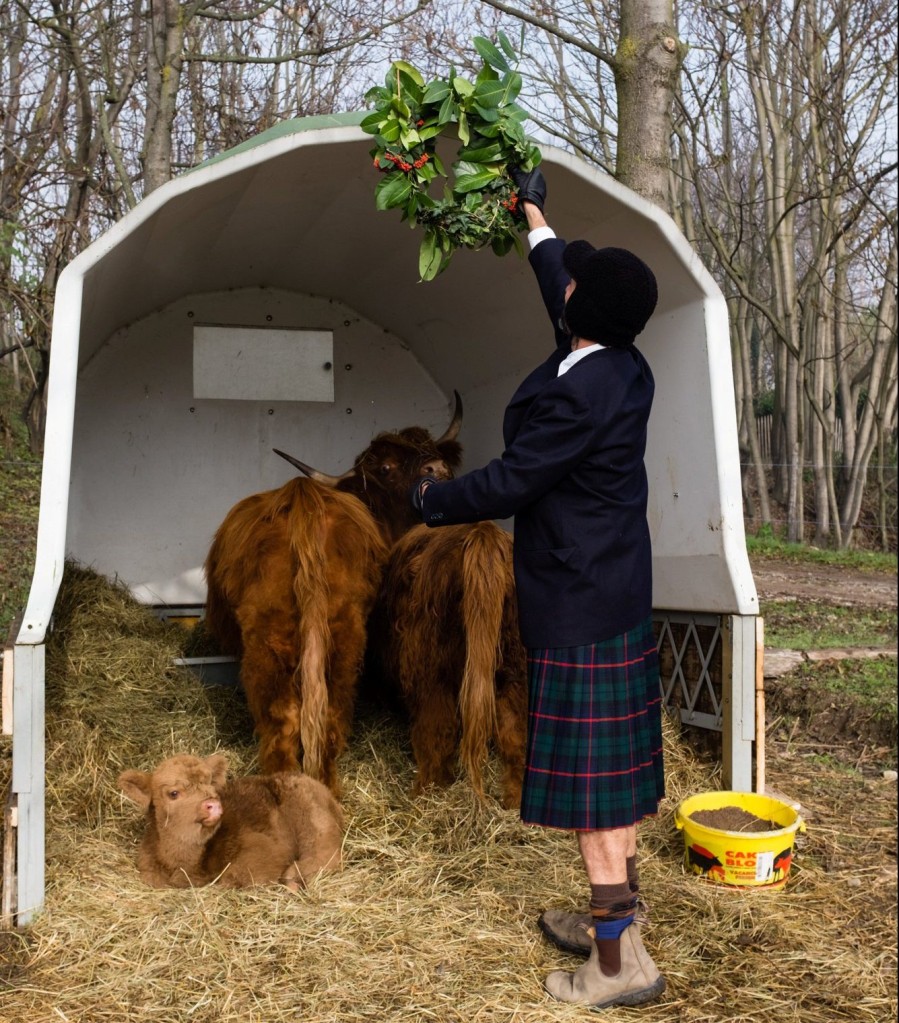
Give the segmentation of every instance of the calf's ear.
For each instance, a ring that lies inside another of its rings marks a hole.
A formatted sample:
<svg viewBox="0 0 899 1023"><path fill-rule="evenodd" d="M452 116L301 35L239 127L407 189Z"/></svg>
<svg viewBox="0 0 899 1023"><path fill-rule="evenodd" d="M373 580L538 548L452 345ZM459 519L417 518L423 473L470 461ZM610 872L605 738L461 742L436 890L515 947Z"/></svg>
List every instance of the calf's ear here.
<svg viewBox="0 0 899 1023"><path fill-rule="evenodd" d="M228 764L226 757L222 754L213 754L206 758L205 763L210 772L213 783L217 786L223 786L227 778Z"/></svg>
<svg viewBox="0 0 899 1023"><path fill-rule="evenodd" d="M151 800L151 774L135 770L129 770L121 773L118 779L118 786L125 796L145 810L149 807Z"/></svg>

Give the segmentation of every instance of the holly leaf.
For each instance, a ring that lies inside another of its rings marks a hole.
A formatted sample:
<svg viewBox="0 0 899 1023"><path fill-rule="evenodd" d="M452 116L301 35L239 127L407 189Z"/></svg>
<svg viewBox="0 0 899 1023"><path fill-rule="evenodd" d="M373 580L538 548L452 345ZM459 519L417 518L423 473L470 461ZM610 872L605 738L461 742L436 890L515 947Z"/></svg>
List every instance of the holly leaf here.
<svg viewBox="0 0 899 1023"><path fill-rule="evenodd" d="M378 137L384 140L384 144L394 143L399 139L401 130L400 122L393 118L387 120L382 127Z"/></svg>
<svg viewBox="0 0 899 1023"><path fill-rule="evenodd" d="M453 93L449 91L442 104L438 116L438 124L442 126L447 124L456 119L456 104L454 98Z"/></svg>
<svg viewBox="0 0 899 1023"><path fill-rule="evenodd" d="M511 61L517 62L518 56L514 48L505 33L500 30L497 33L497 38L500 45L507 58Z"/></svg>
<svg viewBox="0 0 899 1023"><path fill-rule="evenodd" d="M464 111L459 112L458 129L458 135L461 142L466 146L470 143L470 133L468 117Z"/></svg>
<svg viewBox="0 0 899 1023"><path fill-rule="evenodd" d="M419 255L419 273L422 280L432 280L439 272L440 266L443 261L443 254L438 244L436 232L427 230L421 243Z"/></svg>
<svg viewBox="0 0 899 1023"><path fill-rule="evenodd" d="M404 130L401 128L400 136L400 140L403 146L407 150L411 150L421 142L421 138L417 129L411 127Z"/></svg>
<svg viewBox="0 0 899 1023"><path fill-rule="evenodd" d="M474 90L473 99L476 104L481 107L497 107L504 101L508 85L506 80L493 79L479 83Z"/></svg>
<svg viewBox="0 0 899 1023"><path fill-rule="evenodd" d="M500 115L499 110L495 107L485 107L478 103L474 103L474 108L475 110L484 121L491 122L499 121Z"/></svg>
<svg viewBox="0 0 899 1023"><path fill-rule="evenodd" d="M473 44L477 52L487 64L502 72L509 72L511 69L506 59L497 47L489 40L484 37L477 36L473 38Z"/></svg>
<svg viewBox="0 0 899 1023"><path fill-rule="evenodd" d="M405 73L416 85L423 88L425 84L424 79L420 72L411 64L403 60L396 60L391 65L391 70L388 74L387 83L388 88L395 84L391 76L397 72Z"/></svg>
<svg viewBox="0 0 899 1023"><path fill-rule="evenodd" d="M473 164L486 163L494 162L501 159L503 155L503 146L497 142L486 146L480 145L473 147L465 147L459 150L458 155L460 159Z"/></svg>
<svg viewBox="0 0 899 1023"><path fill-rule="evenodd" d="M375 203L378 210L385 210L404 205L408 199L412 189L411 182L405 174L399 171L395 171L386 175L377 185L375 191Z"/></svg>
<svg viewBox="0 0 899 1023"><path fill-rule="evenodd" d="M502 104L512 104L520 93L523 85L523 80L521 75L517 72L513 72L503 80L504 92L501 100Z"/></svg>
<svg viewBox="0 0 899 1023"><path fill-rule="evenodd" d="M457 174L454 184L454 192L459 193L468 193L482 189L496 180L500 175L500 169L495 168L479 168L476 173L469 173Z"/></svg>
<svg viewBox="0 0 899 1023"><path fill-rule="evenodd" d="M428 84L422 96L422 103L429 104L435 104L444 100L451 91L451 87L447 81L440 79L435 79Z"/></svg>
<svg viewBox="0 0 899 1023"><path fill-rule="evenodd" d="M387 119L385 115L380 111L376 111L364 117L360 124L362 130L371 134L379 134L382 126L386 123Z"/></svg>

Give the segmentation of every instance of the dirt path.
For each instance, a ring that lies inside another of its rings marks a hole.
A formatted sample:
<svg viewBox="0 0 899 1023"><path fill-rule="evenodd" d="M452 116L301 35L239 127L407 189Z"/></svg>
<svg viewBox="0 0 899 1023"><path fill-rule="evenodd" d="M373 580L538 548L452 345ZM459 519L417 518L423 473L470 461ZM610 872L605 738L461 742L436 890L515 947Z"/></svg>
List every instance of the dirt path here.
<svg viewBox="0 0 899 1023"><path fill-rule="evenodd" d="M805 597L849 607L895 607L897 603L897 580L895 576L871 573L829 565L801 565L755 558L752 562L752 570L760 600L787 600Z"/></svg>
<svg viewBox="0 0 899 1023"><path fill-rule="evenodd" d="M783 601L805 598L848 607L869 608L895 608L897 601L897 582L896 577L825 565L796 565L778 561L754 558L752 562L752 570L760 601ZM805 662L820 660L861 659L889 654L896 656L897 652L894 647L865 648L853 647L803 651L765 647L764 673L766 678L778 678Z"/></svg>

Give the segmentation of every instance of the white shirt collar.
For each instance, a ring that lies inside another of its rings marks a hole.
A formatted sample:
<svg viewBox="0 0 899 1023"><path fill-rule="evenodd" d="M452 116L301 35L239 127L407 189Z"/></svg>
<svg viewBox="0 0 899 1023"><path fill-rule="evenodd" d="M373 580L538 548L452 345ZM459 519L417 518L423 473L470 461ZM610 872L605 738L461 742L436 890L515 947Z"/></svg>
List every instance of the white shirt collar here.
<svg viewBox="0 0 899 1023"><path fill-rule="evenodd" d="M592 343L590 345L574 350L563 359L558 368L557 376L561 376L565 373L574 365L584 357L596 351L604 348L605 346L598 343Z"/></svg>

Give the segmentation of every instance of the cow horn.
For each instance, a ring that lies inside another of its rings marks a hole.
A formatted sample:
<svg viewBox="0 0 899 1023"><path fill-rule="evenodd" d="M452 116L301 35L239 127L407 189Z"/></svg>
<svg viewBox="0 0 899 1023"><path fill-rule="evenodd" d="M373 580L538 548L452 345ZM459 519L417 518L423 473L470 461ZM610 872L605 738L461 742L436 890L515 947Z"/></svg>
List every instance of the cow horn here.
<svg viewBox="0 0 899 1023"><path fill-rule="evenodd" d="M437 446L445 442L455 440L461 429L463 409L461 397L458 391L454 390L455 406L453 417L445 433L435 442Z"/></svg>
<svg viewBox="0 0 899 1023"><path fill-rule="evenodd" d="M352 469L340 476L334 476L319 471L278 449L271 449L278 455L286 460L302 472L307 476L327 486L335 487L342 481L351 477L355 474L355 469Z"/></svg>

